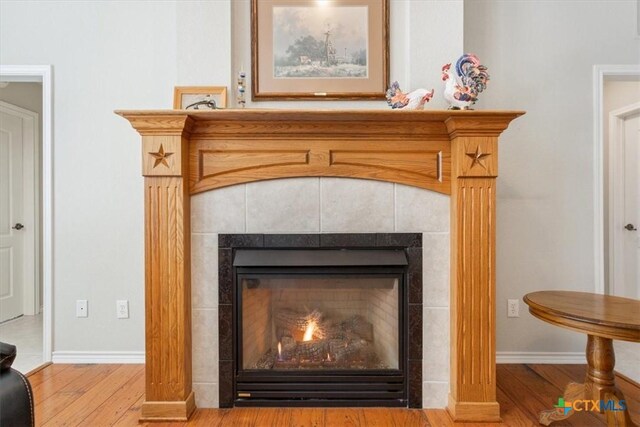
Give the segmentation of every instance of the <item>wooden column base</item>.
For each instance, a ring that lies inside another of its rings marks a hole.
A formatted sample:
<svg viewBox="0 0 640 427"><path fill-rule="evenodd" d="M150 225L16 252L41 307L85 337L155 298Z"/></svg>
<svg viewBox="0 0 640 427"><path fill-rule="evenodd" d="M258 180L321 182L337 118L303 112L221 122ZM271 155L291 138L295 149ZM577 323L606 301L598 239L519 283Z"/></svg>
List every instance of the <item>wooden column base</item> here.
<svg viewBox="0 0 640 427"><path fill-rule="evenodd" d="M193 390L185 401L146 401L142 404L140 422L157 421L187 421L196 408L194 394Z"/></svg>
<svg viewBox="0 0 640 427"><path fill-rule="evenodd" d="M449 393L447 410L452 418L455 422L501 422L499 402L457 402L450 393Z"/></svg>

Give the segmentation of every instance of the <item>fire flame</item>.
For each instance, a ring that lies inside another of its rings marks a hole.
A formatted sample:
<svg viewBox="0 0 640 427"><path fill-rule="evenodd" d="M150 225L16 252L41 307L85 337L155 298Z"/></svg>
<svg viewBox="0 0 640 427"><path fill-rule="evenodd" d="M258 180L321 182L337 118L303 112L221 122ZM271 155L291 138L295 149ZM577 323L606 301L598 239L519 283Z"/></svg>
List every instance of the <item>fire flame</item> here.
<svg viewBox="0 0 640 427"><path fill-rule="evenodd" d="M309 321L309 323L308 323L303 337L303 341L310 341L312 340L314 331L316 327L316 322L314 321Z"/></svg>
<svg viewBox="0 0 640 427"><path fill-rule="evenodd" d="M331 362L332 361L329 353L327 353L327 361Z"/></svg>
<svg viewBox="0 0 640 427"><path fill-rule="evenodd" d="M277 349L278 347L278 358L280 361L282 357L281 352L282 349L281 342L278 342Z"/></svg>

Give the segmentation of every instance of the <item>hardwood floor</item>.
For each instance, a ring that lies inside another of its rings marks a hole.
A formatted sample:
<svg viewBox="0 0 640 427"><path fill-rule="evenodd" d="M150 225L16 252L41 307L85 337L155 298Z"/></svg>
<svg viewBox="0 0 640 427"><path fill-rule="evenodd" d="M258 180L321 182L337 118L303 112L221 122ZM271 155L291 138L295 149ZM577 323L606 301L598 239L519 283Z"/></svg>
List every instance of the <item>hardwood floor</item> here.
<svg viewBox="0 0 640 427"><path fill-rule="evenodd" d="M144 393L144 370L142 365L63 365L53 364L29 376L34 393L36 421L37 426L176 426L282 426L293 427L352 426L369 427L432 426L437 427L455 425L445 410L420 410L372 408L334 408L328 409L268 408L198 409L189 422L137 424ZM498 365L497 373L498 395L503 419L503 423L483 424L460 423L455 426L501 427L538 426L537 419L539 411L552 408L562 394L565 384L571 381L581 382L585 374L586 365ZM617 381L625 396L635 422L640 423L640 387L622 377L618 377ZM604 417L593 413L578 413L566 421L552 424L556 426L605 426Z"/></svg>

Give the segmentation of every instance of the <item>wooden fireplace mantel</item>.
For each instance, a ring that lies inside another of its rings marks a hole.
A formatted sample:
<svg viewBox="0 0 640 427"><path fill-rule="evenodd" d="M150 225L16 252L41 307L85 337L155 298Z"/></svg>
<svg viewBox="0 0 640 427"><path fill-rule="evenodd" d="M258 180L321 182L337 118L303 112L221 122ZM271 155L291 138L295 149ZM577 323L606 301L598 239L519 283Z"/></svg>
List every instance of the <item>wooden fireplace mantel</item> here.
<svg viewBox="0 0 640 427"><path fill-rule="evenodd" d="M495 183L498 172L498 137L511 121L524 113L517 111L271 110L161 111L118 111L142 136L142 173L145 179L145 291L146 339L146 393L141 416L144 420L187 419L195 408L191 370L190 208L190 195L235 184L287 177L324 176L371 179L406 184L451 195L451 379L448 409L456 421L499 421L499 406L496 399L495 358Z"/></svg>

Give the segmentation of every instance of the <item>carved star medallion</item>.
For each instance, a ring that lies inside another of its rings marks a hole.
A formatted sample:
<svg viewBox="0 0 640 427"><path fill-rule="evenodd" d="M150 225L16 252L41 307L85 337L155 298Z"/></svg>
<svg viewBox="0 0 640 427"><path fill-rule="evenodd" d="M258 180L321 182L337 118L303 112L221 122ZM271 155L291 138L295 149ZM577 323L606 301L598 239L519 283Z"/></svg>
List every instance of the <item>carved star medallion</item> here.
<svg viewBox="0 0 640 427"><path fill-rule="evenodd" d="M156 159L155 160L153 168L157 167L159 164L163 164L164 166L169 167L169 165L167 159L175 153L171 152L165 152L162 143L159 148L158 152L152 152L148 153L153 157Z"/></svg>
<svg viewBox="0 0 640 427"><path fill-rule="evenodd" d="M465 155L472 159L472 163L470 167L472 168L473 167L477 164L484 168L486 171L486 166L484 163L483 159L491 155L491 153L482 153L479 146L477 146L475 152L467 153Z"/></svg>

